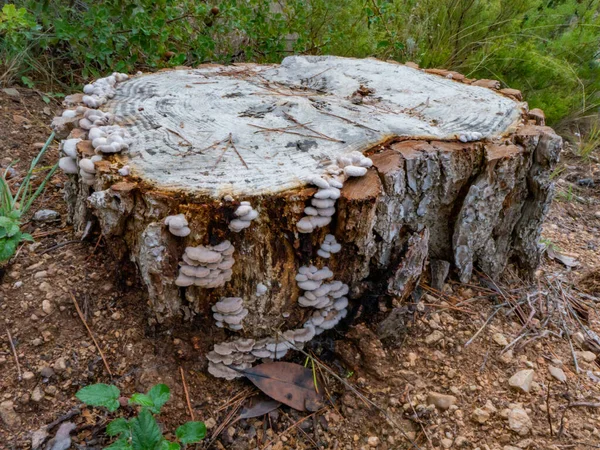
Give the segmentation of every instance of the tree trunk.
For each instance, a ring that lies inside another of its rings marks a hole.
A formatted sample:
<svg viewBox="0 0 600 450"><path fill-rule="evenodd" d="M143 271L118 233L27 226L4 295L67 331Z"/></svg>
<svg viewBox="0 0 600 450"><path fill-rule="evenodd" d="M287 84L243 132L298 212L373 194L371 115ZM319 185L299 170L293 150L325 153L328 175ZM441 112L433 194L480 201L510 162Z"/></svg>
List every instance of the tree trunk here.
<svg viewBox="0 0 600 450"><path fill-rule="evenodd" d="M518 91L500 92L476 85L456 72L436 71L432 74L410 67L386 62L328 57L289 57L279 66L205 66L158 72L115 82L104 104L100 88L97 100L106 114L92 124L92 129L105 123L122 128L127 151L95 157L92 174L81 161L102 152L108 141L90 141L88 132L80 129L83 107L54 121L55 129L76 138L78 173L70 176L66 194L75 228L81 232L89 221L98 219L103 233L119 257L129 257L138 267L152 303L152 319L161 322L177 317L213 313L215 326L227 328L222 341L235 342L210 353L211 373L231 378L237 374L226 366L244 367L261 357L280 357L292 343L297 346L343 319L349 301L354 304L381 288L401 299L410 294L423 272L427 257L452 263L462 281L468 281L476 267L492 277L499 275L511 259L529 273L539 264L538 238L554 190L549 177L561 149L561 138L544 125L539 111L529 119L526 104L518 102ZM66 101L76 107L82 96L73 96ZM103 136L111 137L115 129L106 127ZM236 334L257 342L235 338ZM280 336L274 330L289 330Z"/></svg>

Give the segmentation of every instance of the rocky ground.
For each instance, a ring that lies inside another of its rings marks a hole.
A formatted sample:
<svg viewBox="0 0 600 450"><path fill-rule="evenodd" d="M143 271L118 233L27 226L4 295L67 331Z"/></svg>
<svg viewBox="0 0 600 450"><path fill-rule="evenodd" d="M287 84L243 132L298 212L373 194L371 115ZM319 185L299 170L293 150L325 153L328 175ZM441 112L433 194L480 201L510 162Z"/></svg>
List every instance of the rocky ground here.
<svg viewBox="0 0 600 450"><path fill-rule="evenodd" d="M100 237L93 233L81 243L66 223L66 209L62 199L63 175L57 175L33 210L55 210L59 217L27 222L26 229L36 237L36 243L24 245L12 263L0 274L0 315L5 326L0 331L0 449L30 449L32 432L65 416L76 424L72 448L100 448L109 444L103 433L110 415L104 411L82 407L73 394L82 386L98 382L115 383L127 397L160 381L170 386L173 396L159 417L167 434L189 418L180 371L184 372L195 417L205 421L210 435L198 448L225 449L406 449L410 448L521 449L570 449L599 448L600 432L600 352L581 331L570 311L597 333L600 329L593 296L600 297L600 164L594 158L584 161L566 152L558 182L560 190L545 228L544 241L551 250L533 283L522 281L510 271L497 286L483 277L463 286L451 278L440 293L431 289L424 280L418 305L407 305L400 313L400 332L381 340L377 337L377 323L389 314L393 306L384 300L364 310L346 330L328 333L311 351L338 376L322 371L330 405L313 414L299 413L284 406L264 417L235 421L237 408L257 391L246 381L220 381L207 376L205 356L212 338L202 325L203 318L168 329L147 326L145 293L133 271L115 266ZM17 178L49 134L48 124L58 104L46 105L35 91L21 90L17 95L0 92L0 153L3 165L17 158ZM114 376L110 377L94 344L74 307L77 300ZM57 157L54 147L41 163L49 167ZM134 411L126 406L120 414L132 415ZM17 352L13 355L8 332ZM567 340L564 327L573 332Z"/></svg>

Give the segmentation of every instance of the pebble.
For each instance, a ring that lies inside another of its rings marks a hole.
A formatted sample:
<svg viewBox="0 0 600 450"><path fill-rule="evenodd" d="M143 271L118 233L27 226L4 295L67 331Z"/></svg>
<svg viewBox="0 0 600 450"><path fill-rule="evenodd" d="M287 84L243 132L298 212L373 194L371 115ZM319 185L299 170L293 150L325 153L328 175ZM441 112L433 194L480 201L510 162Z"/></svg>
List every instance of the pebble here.
<svg viewBox="0 0 600 450"><path fill-rule="evenodd" d="M561 382L566 382L566 375L562 369L557 367L551 366L549 366L548 369L551 376Z"/></svg>
<svg viewBox="0 0 600 450"><path fill-rule="evenodd" d="M522 370L514 374L508 381L509 385L514 389L522 392L527 393L530 391L535 372L531 369L525 369L527 370Z"/></svg>
<svg viewBox="0 0 600 450"><path fill-rule="evenodd" d="M29 381L35 378L35 374L33 372L27 371L22 374L22 376L23 380L28 381Z"/></svg>
<svg viewBox="0 0 600 450"><path fill-rule="evenodd" d="M514 408L508 411L508 421L510 429L523 436L528 434L532 426L532 422L527 413L524 409L520 408Z"/></svg>
<svg viewBox="0 0 600 450"><path fill-rule="evenodd" d="M14 408L14 403L11 401L5 401L0 404L0 417L5 424L10 428L14 428L18 427L21 423L21 418L17 413Z"/></svg>
<svg viewBox="0 0 600 450"><path fill-rule="evenodd" d="M55 221L60 219L60 214L56 211L48 209L42 209L44 210L39 210L34 214L33 219L34 221L43 222Z"/></svg>
<svg viewBox="0 0 600 450"><path fill-rule="evenodd" d="M477 423L482 424L483 424L489 420L491 415L490 414L486 409L480 408L476 408L473 412L471 416L472 420Z"/></svg>
<svg viewBox="0 0 600 450"><path fill-rule="evenodd" d="M374 436L369 436L367 442L370 447L376 447L379 445L380 441L378 437Z"/></svg>
<svg viewBox="0 0 600 450"><path fill-rule="evenodd" d="M595 361L596 360L596 356L593 352L589 351L577 351L579 352L575 352L577 358L586 361L586 362L591 363Z"/></svg>
<svg viewBox="0 0 600 450"><path fill-rule="evenodd" d="M39 271L34 274L34 279L41 279L46 278L47 274L47 271L43 270L41 271Z"/></svg>
<svg viewBox="0 0 600 450"><path fill-rule="evenodd" d="M49 366L45 366L40 369L40 374L45 378L50 378L55 375L55 374L54 370L50 367Z"/></svg>
<svg viewBox="0 0 600 450"><path fill-rule="evenodd" d="M444 334L440 331L439 330L435 330L429 335L425 338L425 343L429 345L436 343L442 339L444 338Z"/></svg>
<svg viewBox="0 0 600 450"><path fill-rule="evenodd" d="M31 395L31 400L35 402L39 402L44 398L44 394L40 386L39 385L35 387Z"/></svg>
<svg viewBox="0 0 600 450"><path fill-rule="evenodd" d="M434 392L430 392L427 396L427 404L432 404L437 408L443 410L447 410L456 403L457 399L455 396L438 393Z"/></svg>
<svg viewBox="0 0 600 450"><path fill-rule="evenodd" d="M504 347L508 345L508 341L505 336L501 333L494 333L492 336L492 338L497 345Z"/></svg>
<svg viewBox="0 0 600 450"><path fill-rule="evenodd" d="M66 361L64 357L59 357L55 362L53 368L55 372L59 373L64 372L67 368Z"/></svg>
<svg viewBox="0 0 600 450"><path fill-rule="evenodd" d="M205 425L207 429L211 429L215 427L216 425L216 421L215 419L211 417L205 421Z"/></svg>
<svg viewBox="0 0 600 450"><path fill-rule="evenodd" d="M48 300L43 300L42 305L42 310L46 315L50 315L54 310L54 305Z"/></svg>

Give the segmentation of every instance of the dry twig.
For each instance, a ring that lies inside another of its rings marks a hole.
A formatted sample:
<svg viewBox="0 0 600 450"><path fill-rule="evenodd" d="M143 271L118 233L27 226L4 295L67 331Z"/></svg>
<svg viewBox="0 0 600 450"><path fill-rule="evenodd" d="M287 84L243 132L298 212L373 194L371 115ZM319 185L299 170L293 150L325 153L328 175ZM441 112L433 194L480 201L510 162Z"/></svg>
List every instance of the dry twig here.
<svg viewBox="0 0 600 450"><path fill-rule="evenodd" d="M179 368L182 381L182 383L185 395L189 414L190 414L191 420L193 421L195 420L194 413L192 408L188 390L187 385L185 380L184 371L182 367L180 366Z"/></svg>
<svg viewBox="0 0 600 450"><path fill-rule="evenodd" d="M18 379L20 380L22 379L22 375L18 358L18 353L17 355L16 349L13 342L12 337L7 327L7 333L9 341L14 357L18 373Z"/></svg>

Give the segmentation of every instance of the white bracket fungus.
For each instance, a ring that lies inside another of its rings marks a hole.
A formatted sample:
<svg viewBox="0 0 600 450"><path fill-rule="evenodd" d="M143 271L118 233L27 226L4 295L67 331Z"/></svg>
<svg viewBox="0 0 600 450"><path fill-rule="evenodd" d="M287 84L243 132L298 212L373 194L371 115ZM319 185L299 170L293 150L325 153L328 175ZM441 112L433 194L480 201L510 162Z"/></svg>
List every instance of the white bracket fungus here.
<svg viewBox="0 0 600 450"><path fill-rule="evenodd" d="M307 182L319 188L311 200L311 205L304 209L305 216L300 219L296 224L297 228L300 233L310 233L316 228L327 226L331 222L332 217L335 213L335 205L336 201L340 196L340 190L343 186L344 181L349 177L359 177L367 174L367 169L373 165L372 160L356 150L346 155L338 157L338 164L332 164L327 167L323 176L312 176L306 179Z"/></svg>
<svg viewBox="0 0 600 450"><path fill-rule="evenodd" d="M183 214L174 215L168 216L164 219L164 224L168 226L170 233L176 236L180 237L184 237L189 235L191 231L188 226L188 222Z"/></svg>
<svg viewBox="0 0 600 450"><path fill-rule="evenodd" d="M244 308L242 298L234 297L224 297L212 307L213 315L216 321L216 325L221 328L228 328L234 331L240 331L243 327L241 323L248 313L248 309Z"/></svg>
<svg viewBox="0 0 600 450"><path fill-rule="evenodd" d="M210 288L214 288L222 286L227 282L231 280L232 272L232 267L235 261L233 257L235 249L229 241L224 241L219 244L214 246L209 246L187 247L182 257L183 262L180 265L179 275L175 282L176 286L185 287L194 285L199 287Z"/></svg>
<svg viewBox="0 0 600 450"><path fill-rule="evenodd" d="M246 201L242 201L239 206L234 213L237 218L233 220L229 223L229 229L237 233L250 226L251 222L258 217L258 212L252 208L250 202Z"/></svg>
<svg viewBox="0 0 600 450"><path fill-rule="evenodd" d="M82 100L89 108L97 108L102 105L115 96L117 83L128 79L128 75L126 74L114 72L111 76L101 78L90 84L85 85L83 89L84 95Z"/></svg>

